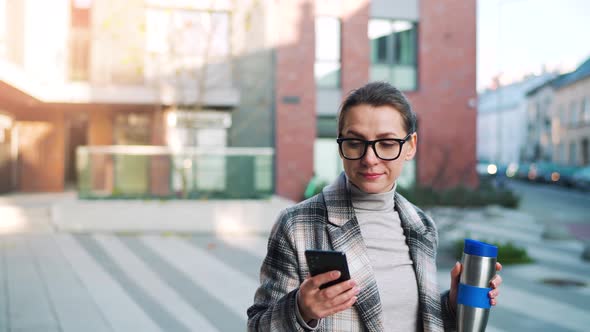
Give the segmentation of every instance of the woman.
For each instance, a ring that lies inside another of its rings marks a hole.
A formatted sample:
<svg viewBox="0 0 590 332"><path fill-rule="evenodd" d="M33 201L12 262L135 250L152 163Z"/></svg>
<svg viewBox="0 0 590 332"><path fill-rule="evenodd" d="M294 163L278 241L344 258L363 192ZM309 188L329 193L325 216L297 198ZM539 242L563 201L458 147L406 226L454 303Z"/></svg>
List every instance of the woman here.
<svg viewBox="0 0 590 332"><path fill-rule="evenodd" d="M458 262L452 270L450 291L439 294L436 273L435 257L438 241L437 231L432 220L420 210L396 192L396 183L405 162L413 158L417 149L416 117L404 95L390 84L378 82L368 84L352 92L342 104L338 120L338 145L345 172L321 193L282 212L272 230L268 245L268 252L261 269L261 284L255 295L255 303L248 310L248 327L250 331L449 331L456 330L455 314L457 291L461 266ZM338 271L333 271L310 277L304 254L306 249L336 250L346 252L351 279L324 289L318 287L339 277ZM502 277L498 275L491 281L490 303L495 306Z"/></svg>

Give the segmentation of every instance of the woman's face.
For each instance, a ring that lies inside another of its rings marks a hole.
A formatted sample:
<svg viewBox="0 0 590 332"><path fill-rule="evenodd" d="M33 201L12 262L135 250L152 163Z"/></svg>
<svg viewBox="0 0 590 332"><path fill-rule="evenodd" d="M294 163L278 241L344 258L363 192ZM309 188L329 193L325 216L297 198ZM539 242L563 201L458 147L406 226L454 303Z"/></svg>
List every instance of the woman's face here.
<svg viewBox="0 0 590 332"><path fill-rule="evenodd" d="M414 157L416 150L417 134L413 133L403 145L400 155L396 160L389 161L378 158L370 145L365 154L360 160L348 160L341 156L345 173L353 184L366 193L381 193L389 191L401 173L404 163ZM385 138L392 138L403 139L408 133L404 128L404 123L400 112L390 105L376 107L366 104L362 104L350 108L344 115L341 137L346 138L355 138L365 140L373 140Z"/></svg>

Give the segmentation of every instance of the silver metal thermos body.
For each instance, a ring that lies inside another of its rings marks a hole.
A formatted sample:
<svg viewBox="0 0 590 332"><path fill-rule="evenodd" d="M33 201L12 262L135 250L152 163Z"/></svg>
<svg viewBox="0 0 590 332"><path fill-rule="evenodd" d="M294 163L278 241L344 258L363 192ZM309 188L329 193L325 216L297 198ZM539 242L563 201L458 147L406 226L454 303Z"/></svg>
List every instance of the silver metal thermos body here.
<svg viewBox="0 0 590 332"><path fill-rule="evenodd" d="M457 320L459 332L484 332L487 324L491 306L488 294L491 289L490 282L496 274L497 251L497 247L486 243L470 239L465 239L462 260L463 266L459 286L457 300Z"/></svg>

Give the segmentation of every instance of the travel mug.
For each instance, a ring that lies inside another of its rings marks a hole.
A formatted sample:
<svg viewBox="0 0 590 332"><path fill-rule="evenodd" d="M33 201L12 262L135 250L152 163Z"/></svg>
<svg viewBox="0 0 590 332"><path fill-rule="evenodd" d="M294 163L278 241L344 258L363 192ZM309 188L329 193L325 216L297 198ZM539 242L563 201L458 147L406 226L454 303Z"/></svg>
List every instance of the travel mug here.
<svg viewBox="0 0 590 332"><path fill-rule="evenodd" d="M462 260L463 266L458 290L457 303L457 320L459 332L484 332L486 327L491 306L488 294L491 289L490 282L496 273L497 247L486 243L470 239L465 239Z"/></svg>

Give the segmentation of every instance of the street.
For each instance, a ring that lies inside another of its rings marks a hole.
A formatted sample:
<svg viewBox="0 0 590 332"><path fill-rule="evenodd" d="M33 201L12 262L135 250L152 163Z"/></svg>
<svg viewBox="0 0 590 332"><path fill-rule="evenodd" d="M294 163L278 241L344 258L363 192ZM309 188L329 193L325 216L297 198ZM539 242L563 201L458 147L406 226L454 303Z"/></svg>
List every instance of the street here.
<svg viewBox="0 0 590 332"><path fill-rule="evenodd" d="M551 225L562 226L571 233L571 235L581 240L590 241L590 192L586 192L551 184L544 184L519 181L508 181L508 187L514 190L521 198L519 210L533 216L540 223L547 225Z"/></svg>
<svg viewBox="0 0 590 332"><path fill-rule="evenodd" d="M522 197L521 203L519 209L524 212L529 213L541 220L559 222L578 222L590 224L590 192L585 192L578 190L557 185L547 184L533 183L521 181L509 181L507 185Z"/></svg>

